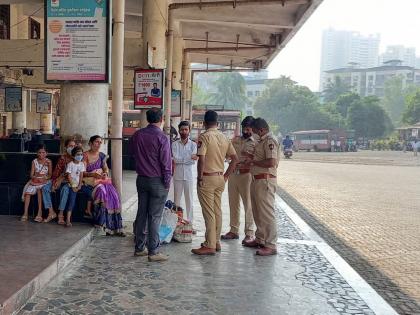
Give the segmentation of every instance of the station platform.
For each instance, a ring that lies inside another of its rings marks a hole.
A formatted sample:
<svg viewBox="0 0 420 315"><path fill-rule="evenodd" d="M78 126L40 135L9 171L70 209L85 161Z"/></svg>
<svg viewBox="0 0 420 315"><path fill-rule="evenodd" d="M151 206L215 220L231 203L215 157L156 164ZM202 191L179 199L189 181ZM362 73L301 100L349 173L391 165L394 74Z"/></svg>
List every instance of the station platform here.
<svg viewBox="0 0 420 315"><path fill-rule="evenodd" d="M19 296L20 307L2 309L2 315L14 310L20 314L246 314L367 314L390 315L396 313L354 270L299 217L279 196L276 200L276 210L279 235L278 242L278 255L269 257L257 257L254 250L241 246L240 240L222 242L222 251L215 256L199 257L191 254L191 248L198 247L204 236L204 223L198 201L195 199L195 228L199 231L191 243L185 244L173 243L162 246L162 251L170 255L170 260L163 263L149 263L146 258L133 257L134 248L132 234L123 239L103 236L86 226L74 226L71 234L56 225L47 226L39 231L39 239L26 246L42 258L50 252L51 244L55 244L55 255L50 255L50 262L43 265L56 265L55 275L51 272L49 277L44 277L41 264L42 259L34 259L33 255L21 254L20 244L25 241L25 235L31 235L40 225L30 224L28 230L18 227L21 223L15 220L7 238L10 254L8 259L0 258L1 270L6 261L12 272L19 274L26 269L32 269L35 283L30 285L33 290ZM125 196L123 212L128 233L137 209L137 200L135 194ZM229 218L227 190L223 196L223 232L228 231ZM0 292L3 299L6 282L0 281ZM125 187L135 187L134 174ZM0 218L5 225L10 219ZM20 260L29 260L25 265L21 265ZM19 283L29 281L29 275ZM6 240L0 239L0 246Z"/></svg>

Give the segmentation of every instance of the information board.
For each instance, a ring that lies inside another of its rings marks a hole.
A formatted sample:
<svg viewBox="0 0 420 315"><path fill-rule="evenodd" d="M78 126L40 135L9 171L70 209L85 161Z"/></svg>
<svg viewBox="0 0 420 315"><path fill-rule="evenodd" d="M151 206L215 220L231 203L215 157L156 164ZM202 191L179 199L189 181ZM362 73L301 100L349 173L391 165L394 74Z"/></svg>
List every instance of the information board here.
<svg viewBox="0 0 420 315"><path fill-rule="evenodd" d="M39 92L37 93L36 104L36 111L37 113L46 114L51 114L52 106L51 107L52 99L52 95L51 93Z"/></svg>
<svg viewBox="0 0 420 315"><path fill-rule="evenodd" d="M172 90L171 97L171 117L181 117L181 91L179 90Z"/></svg>
<svg viewBox="0 0 420 315"><path fill-rule="evenodd" d="M22 88L20 87L6 87L5 90L5 112L21 112L22 110Z"/></svg>
<svg viewBox="0 0 420 315"><path fill-rule="evenodd" d="M45 79L47 83L64 81L83 82L108 82L109 74L109 14L110 10L109 6L110 0L45 0L45 11L46 21L45 34L46 42L45 49Z"/></svg>
<svg viewBox="0 0 420 315"><path fill-rule="evenodd" d="M134 109L145 109L154 107L159 108L163 108L163 83L164 71L161 69L136 69L134 73L135 78L134 79L135 84L134 93Z"/></svg>

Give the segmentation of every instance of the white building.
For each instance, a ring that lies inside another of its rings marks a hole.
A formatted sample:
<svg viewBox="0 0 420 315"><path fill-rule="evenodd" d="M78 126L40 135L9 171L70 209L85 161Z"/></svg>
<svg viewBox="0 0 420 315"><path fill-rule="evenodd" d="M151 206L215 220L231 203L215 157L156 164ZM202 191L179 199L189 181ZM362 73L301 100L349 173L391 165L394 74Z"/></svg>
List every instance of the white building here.
<svg viewBox="0 0 420 315"><path fill-rule="evenodd" d="M375 95L373 96L383 97L384 95L385 81L394 77L401 77L403 81L403 87L413 84L420 86L420 69L415 69L417 68L402 65L400 60L393 60L385 62L382 66L368 68L359 68L349 67L330 70L324 73L324 81L322 87L322 91L326 89L329 82L334 82L335 77L339 77L347 84L351 87L352 91L362 96L368 96Z"/></svg>
<svg viewBox="0 0 420 315"><path fill-rule="evenodd" d="M322 89L322 84L324 80L323 75L326 71L347 67L348 63L354 63L359 65L363 68L376 67L378 64L380 38L380 34L364 36L357 32L337 30L331 29L324 30L322 38L321 67L321 75L320 86Z"/></svg>
<svg viewBox="0 0 420 315"><path fill-rule="evenodd" d="M387 46L386 50L380 57L380 64L392 60L400 60L402 61L402 65L412 67L417 67L416 64L416 48L414 47L406 47L402 45L394 45L390 46Z"/></svg>

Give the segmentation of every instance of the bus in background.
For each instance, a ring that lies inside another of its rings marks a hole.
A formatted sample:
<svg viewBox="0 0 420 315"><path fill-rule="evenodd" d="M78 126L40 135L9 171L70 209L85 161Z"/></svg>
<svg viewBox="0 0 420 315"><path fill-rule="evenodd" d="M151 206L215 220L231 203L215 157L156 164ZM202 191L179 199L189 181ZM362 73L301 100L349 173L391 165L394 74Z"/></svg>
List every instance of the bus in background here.
<svg viewBox="0 0 420 315"><path fill-rule="evenodd" d="M122 135L124 137L129 137L133 135L138 128L140 128L140 111L138 110L130 110L124 109L122 115L123 124ZM111 118L112 114L110 111L108 114L108 127L110 131L111 129Z"/></svg>
<svg viewBox="0 0 420 315"><path fill-rule="evenodd" d="M200 134L205 131L203 124L204 119L204 115L207 110L215 110L218 114L218 124L219 130L223 132L229 139L231 139L236 136L240 135L241 111L239 110L226 110L222 107L210 106L206 106L205 109L193 109L192 114L192 121L191 140L197 141Z"/></svg>
<svg viewBox="0 0 420 315"><path fill-rule="evenodd" d="M348 135L346 131L342 129L326 129L324 130L312 130L296 131L291 133L292 138L294 142L294 149L297 151L302 150L319 152L317 151L331 151L329 152L338 151L347 151Z"/></svg>

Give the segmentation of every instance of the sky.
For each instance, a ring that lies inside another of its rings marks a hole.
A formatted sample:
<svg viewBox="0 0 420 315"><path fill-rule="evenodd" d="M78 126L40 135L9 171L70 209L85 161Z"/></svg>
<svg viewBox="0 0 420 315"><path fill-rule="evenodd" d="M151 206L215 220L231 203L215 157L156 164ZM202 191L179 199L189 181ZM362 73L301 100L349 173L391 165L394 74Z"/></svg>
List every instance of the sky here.
<svg viewBox="0 0 420 315"><path fill-rule="evenodd" d="M281 75L289 76L300 84L307 86L313 91L317 91L319 87L322 31L330 27L339 30L357 31L364 35L380 33L381 37L380 53L382 53L388 45L403 45L407 47L416 47L417 55L420 56L420 0L324 0L295 36L272 62L268 68L270 78L275 78Z"/></svg>

